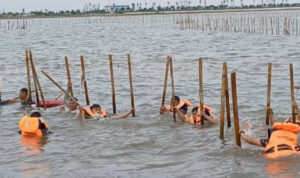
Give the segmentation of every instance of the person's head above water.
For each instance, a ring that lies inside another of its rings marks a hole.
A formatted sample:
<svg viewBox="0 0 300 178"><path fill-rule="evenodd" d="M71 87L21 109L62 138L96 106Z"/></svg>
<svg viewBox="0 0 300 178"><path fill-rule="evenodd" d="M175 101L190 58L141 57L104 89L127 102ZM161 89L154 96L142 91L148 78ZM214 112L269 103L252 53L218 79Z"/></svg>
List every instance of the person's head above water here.
<svg viewBox="0 0 300 178"><path fill-rule="evenodd" d="M195 107L192 109L192 113L193 117L196 117L198 113L199 109L199 107ZM208 109L204 108L205 112L206 115L210 116L210 113Z"/></svg>
<svg viewBox="0 0 300 178"><path fill-rule="evenodd" d="M31 117L41 117L41 113L39 112L33 112L32 114L31 112Z"/></svg>
<svg viewBox="0 0 300 178"><path fill-rule="evenodd" d="M175 95L174 97L175 99L175 106L179 105L180 102L180 98L179 97ZM170 103L172 106L173 97L171 97L171 101Z"/></svg>
<svg viewBox="0 0 300 178"><path fill-rule="evenodd" d="M28 89L26 88L22 88L19 93L19 96L21 100L27 100L28 93Z"/></svg>
<svg viewBox="0 0 300 178"><path fill-rule="evenodd" d="M78 108L78 104L76 103L77 101L78 103L78 99L74 97L75 101L76 101L75 103L71 98L69 101L69 109L72 110L76 110Z"/></svg>
<svg viewBox="0 0 300 178"><path fill-rule="evenodd" d="M98 104L93 104L91 107L92 112L95 113L99 113L100 115L101 111L101 106Z"/></svg>

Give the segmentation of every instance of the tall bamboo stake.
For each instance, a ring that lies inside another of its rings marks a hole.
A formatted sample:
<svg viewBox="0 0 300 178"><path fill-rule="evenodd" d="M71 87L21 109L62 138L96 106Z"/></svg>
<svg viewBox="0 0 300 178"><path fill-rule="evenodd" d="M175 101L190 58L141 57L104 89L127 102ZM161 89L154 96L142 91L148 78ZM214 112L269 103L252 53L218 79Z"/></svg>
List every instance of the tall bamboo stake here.
<svg viewBox="0 0 300 178"><path fill-rule="evenodd" d="M225 111L225 66L223 65L222 79L221 90L221 101L220 116L220 139L224 140L224 119L225 115L224 117Z"/></svg>
<svg viewBox="0 0 300 178"><path fill-rule="evenodd" d="M81 62L82 76L83 83L85 92L86 102L87 105L90 105L88 90L86 76L85 69L84 58L82 55L80 58Z"/></svg>
<svg viewBox="0 0 300 178"><path fill-rule="evenodd" d="M293 70L293 64L290 64L290 81L291 95L291 99L292 103L295 101L294 94L294 85ZM293 103L292 105L291 103L292 109L293 124L294 123L296 123L296 117L295 108L293 107Z"/></svg>
<svg viewBox="0 0 300 178"><path fill-rule="evenodd" d="M30 67L29 54L28 50L25 51L26 57L26 66L27 76L28 92L28 101L31 102L32 102L32 93L31 86L30 71Z"/></svg>
<svg viewBox="0 0 300 178"><path fill-rule="evenodd" d="M171 78L172 94L172 104L173 108L177 107L175 105L175 93L174 82L173 67L172 59L169 55L168 57L170 62L170 70ZM173 119L175 123L176 121L176 113L174 108L173 110Z"/></svg>
<svg viewBox="0 0 300 178"><path fill-rule="evenodd" d="M202 58L199 58L199 97L200 111L203 111L204 108L203 99L204 101L203 96L203 62ZM202 118L201 121L201 125L204 125L204 118Z"/></svg>
<svg viewBox="0 0 300 178"><path fill-rule="evenodd" d="M73 98L73 90L72 86L71 77L69 66L68 58L69 57L65 56L65 61L67 74L68 82L68 92L70 92L70 94Z"/></svg>
<svg viewBox="0 0 300 178"><path fill-rule="evenodd" d="M36 79L36 77L34 73L34 69L33 71L34 68L32 56L32 52L30 50L29 53L29 57L32 69L32 73L34 84L35 89L36 99L37 101L35 102L39 103L39 96L37 84Z"/></svg>
<svg viewBox="0 0 300 178"><path fill-rule="evenodd" d="M45 100L42 90L37 74L33 60L31 50L30 53L30 60L32 68L32 70L35 82L37 87L36 88L36 93L40 92L40 93L42 100L42 104L45 110L46 110L47 106L45 102ZM41 103L37 102L37 106L40 106L40 104ZM38 94L37 97L38 99Z"/></svg>
<svg viewBox="0 0 300 178"><path fill-rule="evenodd" d="M225 61L223 64L225 75L224 74L225 80L225 84L224 88L225 86L224 92L225 92L226 108L227 123L227 127L230 128L231 126L230 110L229 94L228 87L228 79L227 72L228 74L227 69L227 64Z"/></svg>
<svg viewBox="0 0 300 178"><path fill-rule="evenodd" d="M270 107L271 90L271 85L272 69L272 65L270 62L268 65L268 77L267 96L266 111L266 125L269 125L269 116L268 107Z"/></svg>
<svg viewBox="0 0 300 178"><path fill-rule="evenodd" d="M239 124L238 107L237 99L236 82L236 74L234 71L232 74L231 72L231 77L232 93L232 98L233 106L234 118L235 132L236 144L241 147L241 141L239 131Z"/></svg>
<svg viewBox="0 0 300 178"><path fill-rule="evenodd" d="M168 75L169 67L170 63L169 58L167 58L165 72L164 86L163 90L162 99L161 106L164 106L165 104L166 91L168 79Z"/></svg>
<svg viewBox="0 0 300 178"><path fill-rule="evenodd" d="M113 64L112 59L112 55L109 55L109 63L110 67L111 79L112 95L112 101L113 109L113 113L116 114L116 101L115 94L114 79Z"/></svg>
<svg viewBox="0 0 300 178"><path fill-rule="evenodd" d="M128 63L129 79L130 88L131 98L131 108L132 108L134 109L132 115L134 118L135 116L135 111L134 100L133 85L132 76L131 63L131 59L130 54L127 55Z"/></svg>

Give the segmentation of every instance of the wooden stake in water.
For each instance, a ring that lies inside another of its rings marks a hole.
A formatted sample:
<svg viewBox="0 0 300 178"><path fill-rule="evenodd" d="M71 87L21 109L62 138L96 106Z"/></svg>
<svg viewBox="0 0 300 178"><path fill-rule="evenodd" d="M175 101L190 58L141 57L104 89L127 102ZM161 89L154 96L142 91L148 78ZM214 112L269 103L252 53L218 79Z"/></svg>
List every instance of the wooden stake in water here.
<svg viewBox="0 0 300 178"><path fill-rule="evenodd" d="M241 142L239 130L239 124L238 107L237 99L236 82L236 73L234 72L232 73L231 74L231 78L232 94L233 110L234 114L234 118L235 132L236 144L241 147Z"/></svg>
<svg viewBox="0 0 300 178"><path fill-rule="evenodd" d="M38 100L38 95L39 91L42 99L42 105L46 111L47 106L45 102L45 100L41 86L39 81L35 67L33 60L31 50L30 52L30 60L32 68L32 70L34 78L36 85L36 89L37 98ZM37 106L40 106L40 104L41 103L37 102Z"/></svg>
<svg viewBox="0 0 300 178"><path fill-rule="evenodd" d="M134 100L133 85L132 76L131 63L131 59L130 54L127 55L128 63L129 79L130 88L131 98L131 108L132 108L134 109L132 115L134 118L135 116L135 111Z"/></svg>
<svg viewBox="0 0 300 178"><path fill-rule="evenodd" d="M227 69L227 64L225 61L223 64L225 75L224 74L225 80L224 89L225 95L226 105L226 109L227 123L227 127L229 128L231 127L231 123L230 108L229 94L228 87L228 79L227 72L228 74Z"/></svg>
<svg viewBox="0 0 300 178"><path fill-rule="evenodd" d="M80 58L81 62L82 76L83 83L85 92L86 102L87 105L90 105L88 90L86 76L85 69L84 58L82 55Z"/></svg>
<svg viewBox="0 0 300 178"><path fill-rule="evenodd" d="M164 86L163 90L162 99L161 106L164 106L165 104L166 91L168 79L168 74L170 63L169 58L168 56L166 63L165 73Z"/></svg>
<svg viewBox="0 0 300 178"><path fill-rule="evenodd" d="M32 56L32 52L30 50L29 53L29 57L31 65L32 71L33 80L35 89L36 99L37 101L35 102L39 103L39 95L38 88L36 80L36 77L34 73L34 69L33 71L34 68Z"/></svg>
<svg viewBox="0 0 300 178"><path fill-rule="evenodd" d="M291 96L291 102L293 103L295 100L294 95L294 85L293 70L293 64L290 64L290 80ZM294 109L293 104L292 105L292 113L293 123L296 123L296 118L295 107Z"/></svg>
<svg viewBox="0 0 300 178"><path fill-rule="evenodd" d="M220 116L220 139L224 140L224 126L225 104L225 66L223 65L222 79L221 90L221 101Z"/></svg>
<svg viewBox="0 0 300 178"><path fill-rule="evenodd" d="M27 77L28 93L28 101L31 102L32 102L32 95L31 84L30 69L29 53L27 49L25 52L26 58L26 65Z"/></svg>
<svg viewBox="0 0 300 178"><path fill-rule="evenodd" d="M172 59L169 55L168 57L170 62L170 72L171 78L172 94L172 104L173 108L177 107L175 105L175 91L174 82L173 67ZM175 123L176 121L176 112L174 108L173 110L173 119Z"/></svg>
<svg viewBox="0 0 300 178"><path fill-rule="evenodd" d="M68 91L73 98L73 90L72 86L71 77L69 66L68 58L69 57L65 56L65 61L67 74L68 82Z"/></svg>
<svg viewBox="0 0 300 178"><path fill-rule="evenodd" d="M112 95L112 101L113 109L113 113L116 114L116 101L115 94L114 79L113 64L112 59L112 55L109 55L109 61L110 69L111 79Z"/></svg>
<svg viewBox="0 0 300 178"><path fill-rule="evenodd" d="M266 125L269 125L269 116L268 107L270 107L270 103L271 91L271 83L272 69L272 65L270 62L268 65L268 79L267 92L267 96L266 111Z"/></svg>
<svg viewBox="0 0 300 178"><path fill-rule="evenodd" d="M200 111L201 113L204 109L203 96L203 62L202 58L199 58L199 97ZM201 121L201 125L204 125L204 118L202 118Z"/></svg>

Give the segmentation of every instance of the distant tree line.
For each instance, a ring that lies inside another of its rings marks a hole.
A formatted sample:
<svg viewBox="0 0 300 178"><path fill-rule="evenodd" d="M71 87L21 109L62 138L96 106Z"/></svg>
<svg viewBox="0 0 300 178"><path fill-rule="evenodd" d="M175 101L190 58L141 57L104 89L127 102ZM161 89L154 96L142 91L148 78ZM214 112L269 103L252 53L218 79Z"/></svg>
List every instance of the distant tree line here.
<svg viewBox="0 0 300 178"><path fill-rule="evenodd" d="M282 3L278 4L274 3L267 4L263 3L259 5L244 5L241 2L241 6L236 6L236 7L228 5L228 0L223 0L220 5L212 5L206 6L206 2L204 2L204 5L201 5L201 1L199 6L191 6L188 0L186 4L174 3L176 4L171 6L169 2L167 6L160 6L159 4L157 7L155 2L150 5L146 3L142 6L142 3L132 3L130 9L125 9L114 13L135 12L156 12L158 13L164 11L178 11L201 10L214 10L228 9L232 9L263 8L286 7L300 7L300 3L295 3L291 4L287 3ZM22 12L4 12L0 13L0 17L4 17L8 16L12 17L27 16L65 16L74 15L103 14L107 14L112 12L108 12L104 9L100 9L100 4L97 5L89 3L84 6L83 10L78 9L76 10L69 10L51 11L46 9L37 11L32 11L29 13L25 13L24 8ZM240 1L243 2L243 0Z"/></svg>

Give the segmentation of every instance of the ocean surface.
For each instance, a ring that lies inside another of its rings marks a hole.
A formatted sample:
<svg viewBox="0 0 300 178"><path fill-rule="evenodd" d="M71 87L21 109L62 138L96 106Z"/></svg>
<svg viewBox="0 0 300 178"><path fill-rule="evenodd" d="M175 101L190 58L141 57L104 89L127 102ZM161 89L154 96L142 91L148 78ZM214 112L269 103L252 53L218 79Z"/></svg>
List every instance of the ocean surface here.
<svg viewBox="0 0 300 178"><path fill-rule="evenodd" d="M84 56L88 88L91 104L98 103L110 113L112 113L111 87L108 54L113 55L117 108L117 113L123 113L130 110L130 93L128 77L127 54L131 54L132 71L136 111L136 116L125 119L112 119L81 121L75 119L76 115L60 113L59 107L39 110L47 121L53 134L41 139L25 139L17 133L19 120L25 115L38 109L34 108L23 108L18 104L0 106L0 177L213 177L300 177L300 155L274 160L265 159L262 148L249 145L242 141L242 148L235 146L234 127L230 128L225 127L225 140L219 140L219 125L209 125L198 127L180 121L174 122L171 114L159 115L159 110L163 88L166 59L168 55L173 57L175 85L175 92L180 98L189 100L193 105L199 104L198 73L198 58L203 57L204 103L213 108L215 115L219 118L220 108L222 69L223 62L227 62L229 79L231 72L236 72L238 101L240 125L248 121L251 125L249 135L259 138L267 138L267 127L265 123L265 112L267 96L267 63L273 63L271 103L276 119L280 121L291 116L291 104L289 70L289 64L294 63L294 85L300 85L300 35L271 35L241 32L203 31L196 29L183 29L177 22L181 15L152 15L144 16L58 18L26 19L27 25L25 30L16 27L23 23L22 19L15 20L0 20L0 76L2 100L17 97L20 89L27 86L25 50L32 50L34 62L46 100L52 100L61 92L40 72L45 69L62 87L67 88L67 78L64 57L68 55L74 92L81 104L85 104L84 90L81 84L81 76L80 55ZM166 103L170 103L171 93L171 84L169 79L167 91ZM300 16L300 11L291 11L295 19ZM299 104L300 94L295 88L295 98ZM7 21L13 26L7 29ZM285 10L287 17L290 12Z"/></svg>

